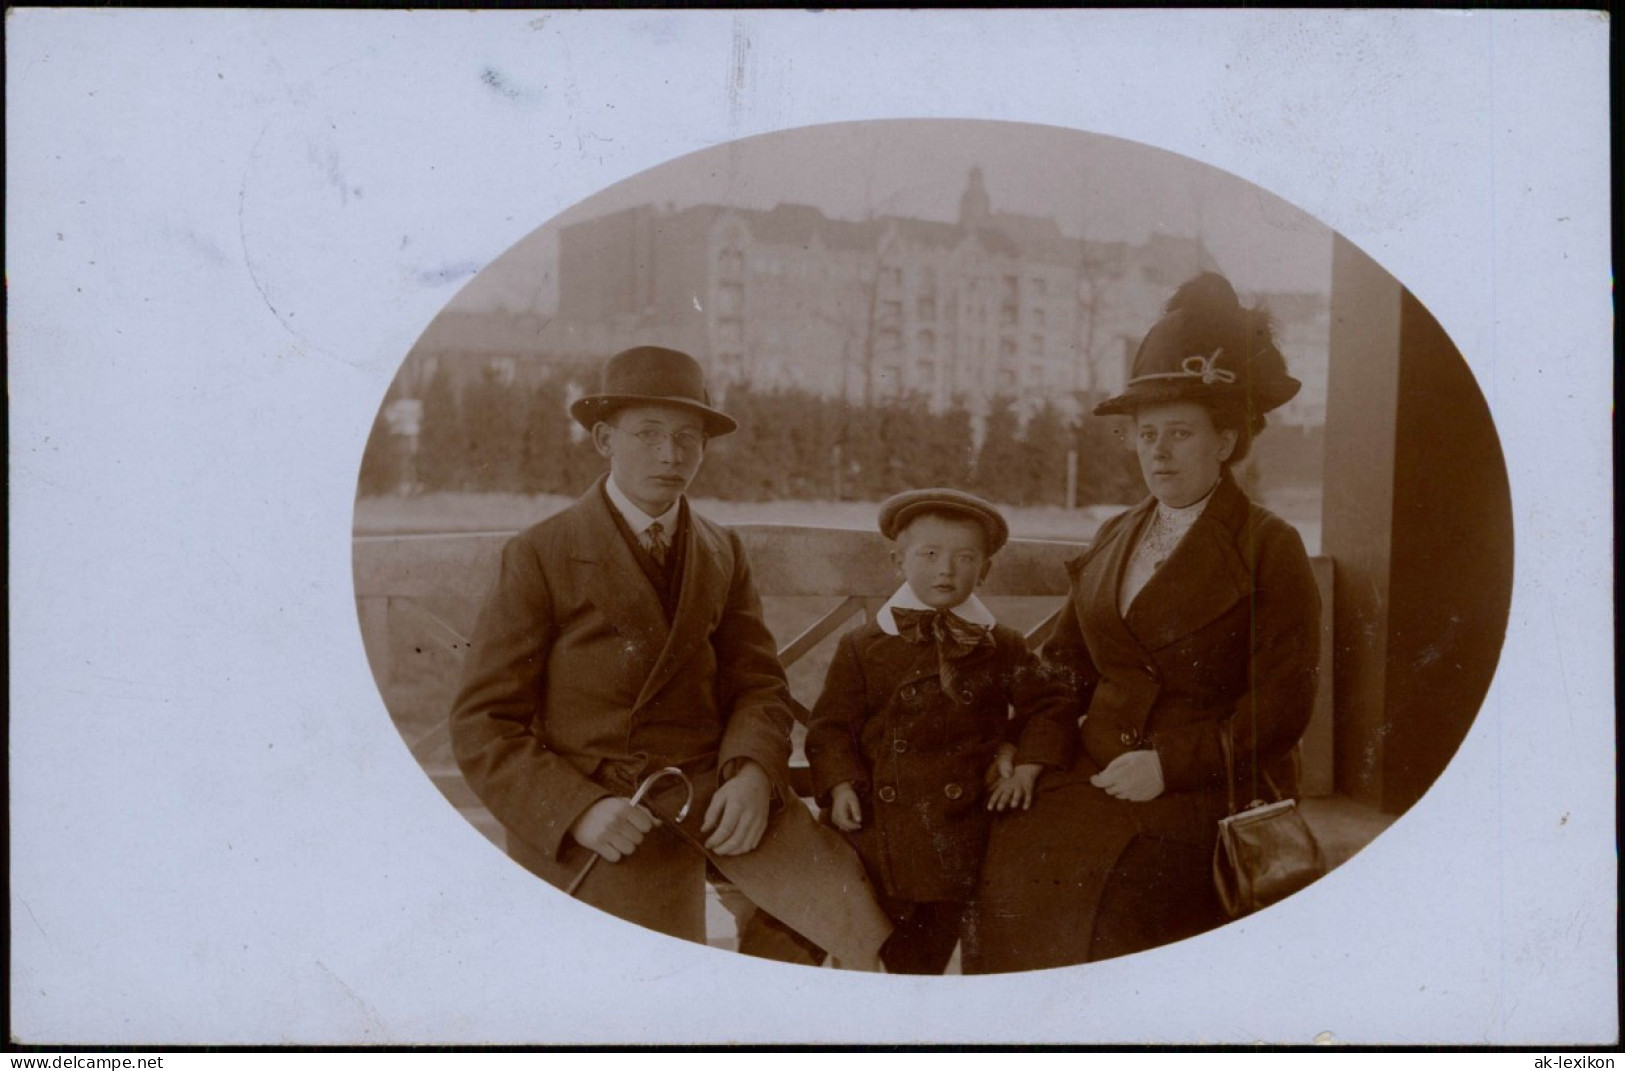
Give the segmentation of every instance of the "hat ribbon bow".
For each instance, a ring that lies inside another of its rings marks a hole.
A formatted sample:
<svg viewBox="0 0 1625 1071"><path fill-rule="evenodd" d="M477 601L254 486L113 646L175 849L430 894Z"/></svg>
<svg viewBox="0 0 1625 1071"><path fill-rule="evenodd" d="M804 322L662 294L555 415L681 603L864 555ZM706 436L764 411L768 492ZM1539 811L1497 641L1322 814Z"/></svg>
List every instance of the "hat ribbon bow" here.
<svg viewBox="0 0 1625 1071"><path fill-rule="evenodd" d="M1217 366L1216 362L1224 350L1220 348L1215 350L1211 356L1193 355L1184 359L1181 366L1185 375L1199 377L1204 385L1211 385L1215 383L1234 384L1237 378L1234 372Z"/></svg>

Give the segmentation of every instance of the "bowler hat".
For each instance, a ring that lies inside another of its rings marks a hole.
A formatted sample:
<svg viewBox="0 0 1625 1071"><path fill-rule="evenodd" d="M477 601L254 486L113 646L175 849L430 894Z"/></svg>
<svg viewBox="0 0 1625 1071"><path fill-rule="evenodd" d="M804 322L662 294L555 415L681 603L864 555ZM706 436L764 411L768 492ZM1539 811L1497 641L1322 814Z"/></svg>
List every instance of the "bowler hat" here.
<svg viewBox="0 0 1625 1071"><path fill-rule="evenodd" d="M986 552L991 556L1004 546L1010 536L1007 522L993 505L974 495L950 488L929 488L898 493L882 503L879 516L880 531L887 538L893 540L920 514L941 513L963 516L980 524L986 535Z"/></svg>
<svg viewBox="0 0 1625 1071"><path fill-rule="evenodd" d="M655 346L640 346L615 354L605 364L600 392L577 399L570 407L570 414L589 431L599 422L608 419L621 409L629 406L652 405L671 406L695 413L701 417L706 435L713 438L729 434L738 429L736 421L712 407L700 363L687 353Z"/></svg>
<svg viewBox="0 0 1625 1071"><path fill-rule="evenodd" d="M1132 414L1140 405L1187 400L1239 406L1260 426L1262 415L1294 398L1302 384L1288 374L1284 358L1274 342L1268 314L1263 309L1244 309L1230 283L1220 274L1204 273L1183 284L1165 306L1165 314L1149 331L1138 348L1124 392L1094 407L1097 415Z"/></svg>

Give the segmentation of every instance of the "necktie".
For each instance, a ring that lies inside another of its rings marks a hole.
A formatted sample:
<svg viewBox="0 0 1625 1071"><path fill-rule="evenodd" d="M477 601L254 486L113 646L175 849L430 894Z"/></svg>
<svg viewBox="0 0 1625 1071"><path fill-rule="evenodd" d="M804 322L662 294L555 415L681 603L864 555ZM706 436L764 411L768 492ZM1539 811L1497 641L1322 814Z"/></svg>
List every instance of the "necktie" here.
<svg viewBox="0 0 1625 1071"><path fill-rule="evenodd" d="M658 521L653 523L645 530L642 541L645 548L663 570L666 566L670 543L667 537L662 524Z"/></svg>
<svg viewBox="0 0 1625 1071"><path fill-rule="evenodd" d="M947 610L916 610L894 607L892 613L901 637L916 644L935 643L938 655L940 679L945 692L957 702L966 702L955 683L953 664L979 647L996 645L990 627L970 623Z"/></svg>

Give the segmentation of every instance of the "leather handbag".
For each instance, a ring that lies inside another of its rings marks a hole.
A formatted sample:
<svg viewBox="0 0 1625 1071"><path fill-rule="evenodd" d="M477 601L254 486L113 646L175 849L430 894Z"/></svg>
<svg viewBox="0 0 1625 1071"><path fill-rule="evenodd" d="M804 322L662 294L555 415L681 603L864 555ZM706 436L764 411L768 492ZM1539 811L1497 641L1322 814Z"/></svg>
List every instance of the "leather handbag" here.
<svg viewBox="0 0 1625 1071"><path fill-rule="evenodd" d="M1293 799L1284 799L1265 771L1264 779L1276 801L1255 800L1238 813L1232 742L1228 731L1219 734L1225 761L1229 799L1227 817L1220 820L1213 864L1214 882L1223 907L1231 918L1240 918L1296 893L1326 873L1325 857L1320 846Z"/></svg>

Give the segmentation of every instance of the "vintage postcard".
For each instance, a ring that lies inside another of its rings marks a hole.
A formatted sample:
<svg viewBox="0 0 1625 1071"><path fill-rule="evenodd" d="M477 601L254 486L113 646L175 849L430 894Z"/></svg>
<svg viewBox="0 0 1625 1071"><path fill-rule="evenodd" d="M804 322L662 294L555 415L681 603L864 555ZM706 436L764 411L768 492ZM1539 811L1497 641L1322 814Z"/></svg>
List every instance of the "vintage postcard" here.
<svg viewBox="0 0 1625 1071"><path fill-rule="evenodd" d="M1588 12L302 12L20 9L8 21L8 314L12 427L11 1024L21 1044L1614 1044L1617 1035L1607 19ZM1315 835L1312 869L1213 886L1218 820L1255 802Z"/></svg>

